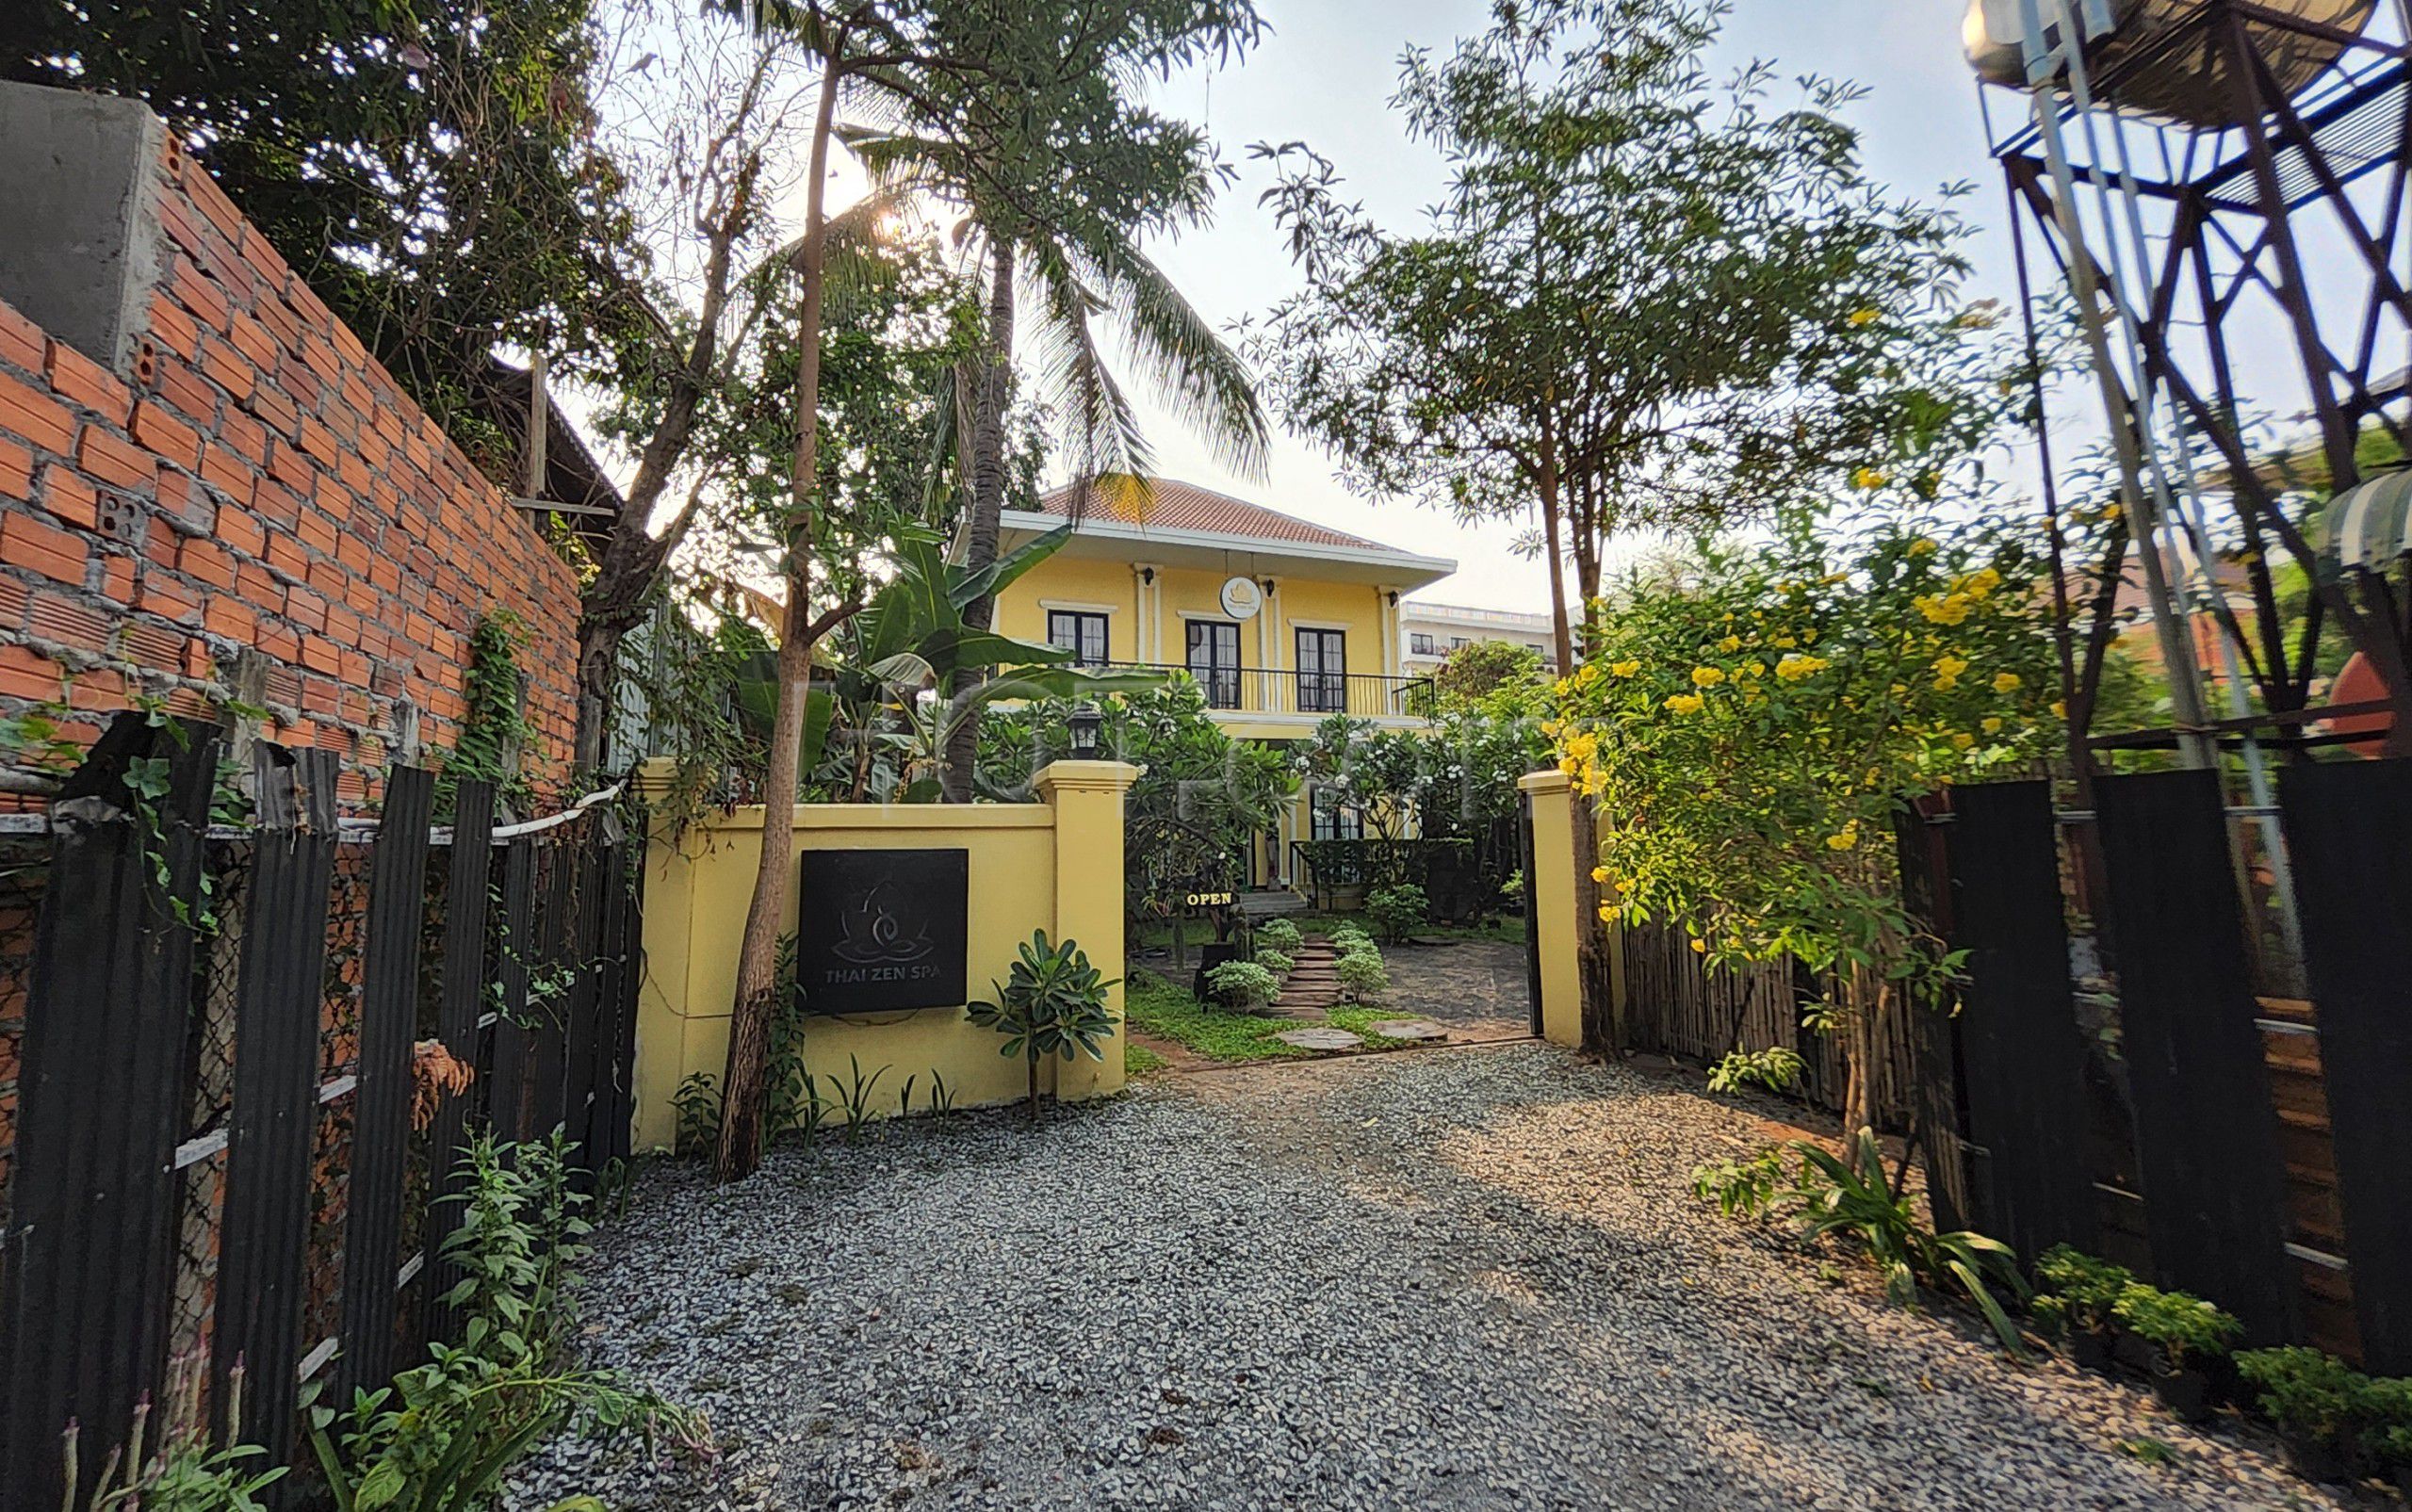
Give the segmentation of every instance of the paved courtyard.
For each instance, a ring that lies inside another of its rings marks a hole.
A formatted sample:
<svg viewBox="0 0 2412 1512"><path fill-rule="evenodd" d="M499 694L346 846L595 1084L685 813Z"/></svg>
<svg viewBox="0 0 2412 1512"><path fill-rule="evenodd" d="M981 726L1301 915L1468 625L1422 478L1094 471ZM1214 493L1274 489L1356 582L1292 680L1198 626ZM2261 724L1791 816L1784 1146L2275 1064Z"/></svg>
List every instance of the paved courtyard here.
<svg viewBox="0 0 2412 1512"><path fill-rule="evenodd" d="M2284 1473L2262 1440L2185 1430L2156 1413L2145 1394L2046 1364L2012 1366L1955 1320L1891 1311L1856 1263L1808 1255L1703 1208L1686 1190L1690 1166L1754 1147L1768 1114L1529 1042L1175 1077L1105 1108L1061 1111L1036 1131L1005 1114L902 1127L859 1147L782 1152L752 1181L716 1192L690 1166L647 1171L589 1268L587 1321L594 1354L709 1408L729 1449L709 1472L667 1471L563 1443L522 1478L519 1505L585 1489L624 1506L1159 1508L2227 1508L2349 1505Z"/></svg>

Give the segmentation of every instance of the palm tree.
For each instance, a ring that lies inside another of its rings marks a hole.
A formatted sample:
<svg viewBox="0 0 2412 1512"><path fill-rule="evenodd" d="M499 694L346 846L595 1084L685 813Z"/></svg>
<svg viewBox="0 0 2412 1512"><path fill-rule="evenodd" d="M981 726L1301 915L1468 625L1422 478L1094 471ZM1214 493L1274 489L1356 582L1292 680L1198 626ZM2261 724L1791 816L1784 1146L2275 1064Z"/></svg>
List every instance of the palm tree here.
<svg viewBox="0 0 2412 1512"><path fill-rule="evenodd" d="M856 127L844 138L885 191L921 195L962 212L956 234L970 263L987 273L987 358L968 379L970 505L958 545L964 565L977 572L996 560L1007 485L1006 422L1013 396L1019 318L1025 305L1035 318L1040 401L1059 421L1081 490L1074 512L1100 495L1133 513L1145 508L1153 455L1131 398L1106 360L1100 325L1110 322L1158 402L1209 443L1218 461L1246 476L1262 477L1270 430L1247 368L1142 248L1146 238L1204 225L1228 172L1198 128L1163 117L1132 99L1139 79L1215 49L1232 52L1253 40L1259 25L1251 7L1178 8L1188 29L1160 20L1150 0L1132 0L1132 23L1119 42L1063 74L1043 101L973 89L966 105L991 119L957 138ZM970 801L979 724L976 706L954 724L942 780L949 801ZM982 629L993 624L994 597L970 605L966 619ZM1041 135L1029 122L1077 122L1084 129ZM1033 26L1066 22L1035 5L1026 8ZM959 701L970 691L960 681L949 691Z"/></svg>

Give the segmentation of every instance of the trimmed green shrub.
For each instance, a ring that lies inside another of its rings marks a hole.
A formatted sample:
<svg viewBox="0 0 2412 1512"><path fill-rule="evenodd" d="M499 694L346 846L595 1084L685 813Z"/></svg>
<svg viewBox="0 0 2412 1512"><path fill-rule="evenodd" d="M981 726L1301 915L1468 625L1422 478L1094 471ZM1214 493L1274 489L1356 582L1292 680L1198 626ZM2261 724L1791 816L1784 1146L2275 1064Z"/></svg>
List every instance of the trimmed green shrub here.
<svg viewBox="0 0 2412 1512"><path fill-rule="evenodd" d="M1391 985L1384 964L1378 952L1369 948L1340 955L1335 967L1335 973L1344 990L1353 1002L1364 1003L1387 994Z"/></svg>
<svg viewBox="0 0 2412 1512"><path fill-rule="evenodd" d="M1376 890L1367 897L1366 911L1384 938L1394 943L1404 939L1416 928L1425 923L1430 915L1428 899L1422 887L1410 884L1401 884L1393 886Z"/></svg>
<svg viewBox="0 0 2412 1512"><path fill-rule="evenodd" d="M1374 945L1371 937L1361 926L1351 923L1342 925L1332 930L1328 937L1330 944L1337 952L1345 955L1354 950L1368 948Z"/></svg>
<svg viewBox="0 0 2412 1512"><path fill-rule="evenodd" d="M1247 1010L1261 1008L1273 1002L1279 995L1281 985L1271 971L1252 961L1233 961L1215 967L1206 974L1206 984L1214 1000L1224 1006Z"/></svg>
<svg viewBox="0 0 2412 1512"><path fill-rule="evenodd" d="M1255 935L1260 948L1267 947L1294 955L1303 943L1303 936L1297 925L1288 919L1275 918L1256 925Z"/></svg>
<svg viewBox="0 0 2412 1512"><path fill-rule="evenodd" d="M1277 977L1286 979L1296 967L1293 955L1270 946L1258 950L1253 962Z"/></svg>

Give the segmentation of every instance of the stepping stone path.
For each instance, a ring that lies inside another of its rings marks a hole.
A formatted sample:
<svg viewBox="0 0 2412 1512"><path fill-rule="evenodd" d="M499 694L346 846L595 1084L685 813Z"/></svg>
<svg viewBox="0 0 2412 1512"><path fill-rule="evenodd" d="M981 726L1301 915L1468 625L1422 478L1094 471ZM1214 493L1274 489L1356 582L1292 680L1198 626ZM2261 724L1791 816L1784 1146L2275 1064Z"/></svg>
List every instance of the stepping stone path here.
<svg viewBox="0 0 2412 1512"><path fill-rule="evenodd" d="M1405 1018L1372 1022L1369 1027L1374 1033L1384 1038L1419 1042L1438 1042L1447 1040L1449 1032L1445 1026L1426 1018Z"/></svg>
<svg viewBox="0 0 2412 1512"><path fill-rule="evenodd" d="M1342 1000L1341 985L1336 975L1336 953L1328 941L1307 940L1294 955L1295 968L1285 983L1281 995L1269 1009L1274 1016L1318 1020Z"/></svg>
<svg viewBox="0 0 2412 1512"><path fill-rule="evenodd" d="M1279 1032L1273 1037L1280 1042L1310 1050L1333 1051L1361 1048L1365 1043L1360 1035L1342 1030L1328 1027L1312 1027Z"/></svg>

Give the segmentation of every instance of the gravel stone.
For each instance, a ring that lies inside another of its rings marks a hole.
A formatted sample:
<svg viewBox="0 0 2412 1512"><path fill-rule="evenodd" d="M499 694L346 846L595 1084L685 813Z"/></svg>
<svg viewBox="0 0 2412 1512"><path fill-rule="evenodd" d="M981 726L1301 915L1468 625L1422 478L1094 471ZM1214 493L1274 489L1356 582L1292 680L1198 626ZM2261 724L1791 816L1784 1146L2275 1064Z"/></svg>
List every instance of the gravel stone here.
<svg viewBox="0 0 2412 1512"><path fill-rule="evenodd" d="M1864 1264L1721 1216L1688 1193L1690 1168L1760 1148L1792 1109L1525 1044L1264 1066L1181 1077L1100 1107L1055 1109L1038 1129L1000 1112L877 1129L861 1146L780 1150L750 1181L714 1190L696 1166L660 1162L642 1174L626 1215L604 1226L584 1291L591 1356L709 1409L725 1450L701 1470L646 1462L637 1446L556 1441L516 1477L510 1504L534 1509L577 1490L631 1508L1670 1508L1899 1509L2338 1507L2365 1504L2357 1492L2302 1484L2278 1464L2273 1441L2234 1421L2199 1432L2160 1415L2146 1393L2049 1362L2010 1363L1964 1317L1891 1309ZM2149 1465L2120 1447L2146 1438L2169 1446L2172 1462Z"/></svg>

